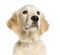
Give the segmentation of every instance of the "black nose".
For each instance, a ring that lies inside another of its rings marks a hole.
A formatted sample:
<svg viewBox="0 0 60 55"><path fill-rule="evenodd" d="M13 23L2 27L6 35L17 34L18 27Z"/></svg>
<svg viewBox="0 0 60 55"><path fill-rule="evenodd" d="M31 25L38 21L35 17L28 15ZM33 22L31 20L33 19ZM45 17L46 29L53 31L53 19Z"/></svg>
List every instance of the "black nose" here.
<svg viewBox="0 0 60 55"><path fill-rule="evenodd" d="M35 22L37 22L39 20L38 16L32 16L31 19Z"/></svg>

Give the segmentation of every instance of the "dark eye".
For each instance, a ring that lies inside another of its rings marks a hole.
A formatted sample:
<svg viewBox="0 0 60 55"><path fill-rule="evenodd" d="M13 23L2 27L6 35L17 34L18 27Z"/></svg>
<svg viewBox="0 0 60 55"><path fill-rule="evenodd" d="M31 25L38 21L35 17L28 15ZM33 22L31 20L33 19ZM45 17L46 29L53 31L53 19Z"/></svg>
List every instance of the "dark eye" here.
<svg viewBox="0 0 60 55"><path fill-rule="evenodd" d="M27 14L28 12L29 11L25 10L24 9L23 14Z"/></svg>
<svg viewBox="0 0 60 55"><path fill-rule="evenodd" d="M41 12L37 11L37 14L40 15L40 13Z"/></svg>

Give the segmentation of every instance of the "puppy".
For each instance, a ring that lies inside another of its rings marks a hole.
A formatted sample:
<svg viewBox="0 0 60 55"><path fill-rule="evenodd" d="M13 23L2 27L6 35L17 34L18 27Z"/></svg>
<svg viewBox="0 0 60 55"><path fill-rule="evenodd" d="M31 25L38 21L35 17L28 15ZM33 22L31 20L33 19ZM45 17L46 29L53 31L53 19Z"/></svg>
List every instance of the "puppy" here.
<svg viewBox="0 0 60 55"><path fill-rule="evenodd" d="M44 16L43 13L38 10L39 9L32 5L27 5L25 6L24 7L20 9L15 12L14 13L11 18L12 19L8 20L7 25L8 27L16 33L17 33L18 37L19 35L19 40L15 45L13 55L46 55L46 51L45 47L43 43L40 39L40 36L45 32L48 30L48 26L49 26L48 22L46 21Z"/></svg>

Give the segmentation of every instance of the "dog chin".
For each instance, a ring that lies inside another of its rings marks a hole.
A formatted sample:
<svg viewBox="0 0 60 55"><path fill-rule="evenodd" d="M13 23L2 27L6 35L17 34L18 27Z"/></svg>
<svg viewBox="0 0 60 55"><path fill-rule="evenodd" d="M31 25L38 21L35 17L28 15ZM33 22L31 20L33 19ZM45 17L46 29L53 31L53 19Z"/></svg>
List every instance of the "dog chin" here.
<svg viewBox="0 0 60 55"><path fill-rule="evenodd" d="M31 31L32 32L37 31L38 27L28 27L30 28L25 28L25 31Z"/></svg>
<svg viewBox="0 0 60 55"><path fill-rule="evenodd" d="M37 27L32 27L28 30L31 31L36 31L37 29Z"/></svg>

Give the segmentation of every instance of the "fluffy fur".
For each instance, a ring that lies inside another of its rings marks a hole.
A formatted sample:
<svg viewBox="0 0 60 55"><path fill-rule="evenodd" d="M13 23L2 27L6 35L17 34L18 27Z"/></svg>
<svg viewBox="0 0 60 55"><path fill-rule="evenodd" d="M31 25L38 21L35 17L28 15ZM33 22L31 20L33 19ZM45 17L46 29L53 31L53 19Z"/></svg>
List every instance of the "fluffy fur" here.
<svg viewBox="0 0 60 55"><path fill-rule="evenodd" d="M19 35L19 40L16 44L14 48L14 50L13 55L46 55L46 52L45 47L42 41L41 41L39 36L40 36L45 32L48 30L48 26L49 26L47 21L46 21L44 16L43 13L38 10L38 8L35 8L37 7L30 5L26 5L28 6L25 6L17 11L13 14L10 20L8 20L7 26L16 33L17 33L18 37ZM34 16L34 15L38 17L40 19L36 22L38 23L33 22L33 20L31 20L31 17ZM37 14L37 11L41 12L39 13L41 14ZM26 14L23 14L23 10L25 13ZM26 10L29 12L24 11ZM34 25L33 26L33 24L34 24Z"/></svg>

